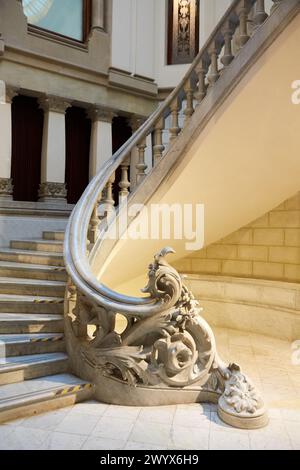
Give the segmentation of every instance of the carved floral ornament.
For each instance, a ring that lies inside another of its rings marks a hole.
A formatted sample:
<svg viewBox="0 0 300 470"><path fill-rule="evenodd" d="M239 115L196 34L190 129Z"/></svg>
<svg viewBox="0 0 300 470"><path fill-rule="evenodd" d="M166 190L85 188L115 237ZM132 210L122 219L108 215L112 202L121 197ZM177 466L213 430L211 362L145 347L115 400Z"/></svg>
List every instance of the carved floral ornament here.
<svg viewBox="0 0 300 470"><path fill-rule="evenodd" d="M115 331L117 311L94 304L79 292L74 295L74 286L70 284L69 314L66 318L66 324L73 360L73 366L77 374L94 382L96 386L96 398L114 403L111 390L125 390L118 397L118 404L136 404L136 399L141 405L153 404L152 391L159 390L166 398L155 399L156 404L177 402L206 401L217 403L220 416L224 421L239 427L261 427L268 421L262 401L254 387L236 364L226 365L219 359L216 349L214 334L202 316L198 302L183 283L179 273L166 261L166 255L175 252L167 247L157 254L149 267L147 285L142 291L148 294L150 299L167 307L148 317L127 315L127 326L121 335ZM93 325L94 331L92 337L88 337L86 333L88 325Z"/></svg>

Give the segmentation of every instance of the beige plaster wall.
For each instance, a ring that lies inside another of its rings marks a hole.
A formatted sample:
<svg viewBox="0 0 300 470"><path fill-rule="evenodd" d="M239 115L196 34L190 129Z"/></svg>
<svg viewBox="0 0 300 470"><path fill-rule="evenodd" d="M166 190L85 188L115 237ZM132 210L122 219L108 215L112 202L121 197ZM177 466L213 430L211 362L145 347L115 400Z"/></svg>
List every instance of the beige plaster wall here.
<svg viewBox="0 0 300 470"><path fill-rule="evenodd" d="M213 274L265 279L274 280L272 279L296 282L300 282L300 191L298 193L258 219L202 250L198 251L175 263L176 268L183 272L199 274Z"/></svg>

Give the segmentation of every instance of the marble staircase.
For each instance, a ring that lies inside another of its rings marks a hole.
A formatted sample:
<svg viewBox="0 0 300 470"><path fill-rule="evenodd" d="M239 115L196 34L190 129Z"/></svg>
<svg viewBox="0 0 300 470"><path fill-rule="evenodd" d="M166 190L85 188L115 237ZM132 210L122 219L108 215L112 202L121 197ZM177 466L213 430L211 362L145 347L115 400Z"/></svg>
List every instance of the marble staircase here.
<svg viewBox="0 0 300 470"><path fill-rule="evenodd" d="M68 359L65 351L63 311L66 279L63 256L63 244L64 232L47 231L43 233L43 238L38 240L12 240L9 248L0 248L0 422L61 407L89 397L93 388L90 384L68 373L69 368Z"/></svg>

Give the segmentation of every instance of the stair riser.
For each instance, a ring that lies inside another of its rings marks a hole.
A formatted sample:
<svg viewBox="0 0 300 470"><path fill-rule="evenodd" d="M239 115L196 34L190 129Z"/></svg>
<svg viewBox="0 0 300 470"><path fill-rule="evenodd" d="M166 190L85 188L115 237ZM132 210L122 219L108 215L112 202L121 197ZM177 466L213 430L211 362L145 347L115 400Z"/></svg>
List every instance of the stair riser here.
<svg viewBox="0 0 300 470"><path fill-rule="evenodd" d="M39 414L74 405L76 403L87 400L92 398L93 391L90 389L88 390L83 390L79 392L65 396L35 403L27 405L20 406L7 410L0 412L0 423L2 423L16 419L19 419Z"/></svg>
<svg viewBox="0 0 300 470"><path fill-rule="evenodd" d="M64 307L63 303L55 304L57 303L45 303L17 302L12 302L0 301L0 312L7 313L26 313L55 314L63 314ZM1 321L1 314L0 316L0 323Z"/></svg>
<svg viewBox="0 0 300 470"><path fill-rule="evenodd" d="M44 323L36 323L38 324L30 323L26 323L18 322L16 325L16 322L1 322L1 314L0 316L0 334L16 334L39 333L62 333L64 330L64 324L63 320L59 321L48 321Z"/></svg>
<svg viewBox="0 0 300 470"><path fill-rule="evenodd" d="M25 380L29 380L35 378L42 377L48 375L54 375L66 372L68 371L68 362L65 358L60 361L51 362L27 366L26 368L13 371L4 372L4 371L0 373L0 385L21 382Z"/></svg>
<svg viewBox="0 0 300 470"><path fill-rule="evenodd" d="M54 244L49 241L49 243L42 243L26 241L11 241L10 246L12 247L11 248L24 250L39 251L61 253L63 252L63 244Z"/></svg>
<svg viewBox="0 0 300 470"><path fill-rule="evenodd" d="M64 241L64 233L56 232L43 232L43 239L48 240Z"/></svg>
<svg viewBox="0 0 300 470"><path fill-rule="evenodd" d="M63 298L65 291L65 286L57 286L37 285L31 284L33 285L19 284L0 283L0 294L5 294L24 295L35 296L35 295L55 297L59 297Z"/></svg>
<svg viewBox="0 0 300 470"><path fill-rule="evenodd" d="M39 342L33 343L35 342L23 343L7 344L5 347L6 357L12 357L24 355L39 354L58 352L65 352L65 344L63 340L58 340L56 341Z"/></svg>
<svg viewBox="0 0 300 470"><path fill-rule="evenodd" d="M62 256L43 256L38 254L38 251L37 254L31 255L24 254L6 253L0 253L0 261L6 261L21 262L29 264L38 264L51 266L55 266L64 267L64 260Z"/></svg>
<svg viewBox="0 0 300 470"><path fill-rule="evenodd" d="M60 281L67 281L67 276L65 271L54 271L56 270L51 271L29 270L25 268L23 269L0 268L0 277L9 277L31 279L41 280Z"/></svg>

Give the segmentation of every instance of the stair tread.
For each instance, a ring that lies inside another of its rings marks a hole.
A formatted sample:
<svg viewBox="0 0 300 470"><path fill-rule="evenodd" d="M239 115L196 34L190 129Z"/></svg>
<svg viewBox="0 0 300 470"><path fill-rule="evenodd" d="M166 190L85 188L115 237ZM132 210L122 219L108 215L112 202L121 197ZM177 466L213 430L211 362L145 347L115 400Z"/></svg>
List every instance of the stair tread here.
<svg viewBox="0 0 300 470"><path fill-rule="evenodd" d="M29 250L13 248L1 248L0 250L0 254L3 253L22 255L44 256L57 257L61 258L63 257L63 253L56 252L52 252L40 251L38 252L34 250Z"/></svg>
<svg viewBox="0 0 300 470"><path fill-rule="evenodd" d="M67 284L63 281L49 280L45 280L26 278L3 277L1 277L0 275L0 284L3 283L9 284L30 285L38 285L59 287L63 287Z"/></svg>
<svg viewBox="0 0 300 470"><path fill-rule="evenodd" d="M0 261L0 268L24 269L33 270L31 271L37 270L50 272L54 271L55 272L64 272L66 268L62 267L59 267L50 265L32 264L19 262L9 261Z"/></svg>
<svg viewBox="0 0 300 470"><path fill-rule="evenodd" d="M48 391L50 392L74 386L87 384L87 382L71 374L65 373L47 376L46 376L12 384L8 384L0 386L0 410L2 405L10 401L23 400L30 399L30 395L35 394L33 395L43 394Z"/></svg>
<svg viewBox="0 0 300 470"><path fill-rule="evenodd" d="M47 244L62 245L64 241L60 240L50 240L42 238L40 239L12 239L11 242L19 242L24 243L22 242L36 243Z"/></svg>
<svg viewBox="0 0 300 470"><path fill-rule="evenodd" d="M38 314L10 313L0 313L0 322L6 321L9 322L13 322L11 321L18 322L39 322L58 321L63 319L63 315L55 314Z"/></svg>
<svg viewBox="0 0 300 470"><path fill-rule="evenodd" d="M0 372L6 372L9 370L13 370L22 369L30 366L35 364L51 362L56 361L67 360L68 358L67 354L59 352L55 352L53 353L47 353L28 355L16 356L10 357L0 358Z"/></svg>
<svg viewBox="0 0 300 470"><path fill-rule="evenodd" d="M63 301L63 297L41 296L37 295L37 296L28 295L6 294L0 294L0 303L1 301L10 302L45 302L55 302L62 303Z"/></svg>
<svg viewBox="0 0 300 470"><path fill-rule="evenodd" d="M39 340L58 340L63 338L65 334L61 333L35 333L29 334L25 333L27 334L0 334L0 342L2 342L6 344L25 343L31 343L36 342Z"/></svg>

